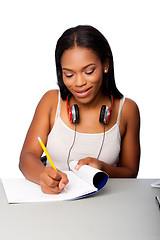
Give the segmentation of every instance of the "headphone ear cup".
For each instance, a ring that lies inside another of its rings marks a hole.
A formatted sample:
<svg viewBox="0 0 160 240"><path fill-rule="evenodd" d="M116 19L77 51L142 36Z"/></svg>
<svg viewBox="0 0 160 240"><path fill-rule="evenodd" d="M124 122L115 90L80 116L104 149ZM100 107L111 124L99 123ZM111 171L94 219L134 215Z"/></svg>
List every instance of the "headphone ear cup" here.
<svg viewBox="0 0 160 240"><path fill-rule="evenodd" d="M99 122L103 124L108 124L109 122L110 117L110 113L107 106L106 105L102 105L100 113Z"/></svg>
<svg viewBox="0 0 160 240"><path fill-rule="evenodd" d="M79 123L79 109L77 104L75 104L71 106L72 122L75 123Z"/></svg>

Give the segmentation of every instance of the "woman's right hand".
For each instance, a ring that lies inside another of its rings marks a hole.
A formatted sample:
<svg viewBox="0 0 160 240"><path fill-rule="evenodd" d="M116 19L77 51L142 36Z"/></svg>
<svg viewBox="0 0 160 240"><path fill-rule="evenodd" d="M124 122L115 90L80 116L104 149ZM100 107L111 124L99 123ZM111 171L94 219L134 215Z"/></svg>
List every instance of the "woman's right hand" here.
<svg viewBox="0 0 160 240"><path fill-rule="evenodd" d="M51 167L45 167L43 172L41 173L40 178L40 185L43 192L47 194L57 194L61 192L64 188L67 183L69 182L66 174L58 170L58 171L55 170Z"/></svg>

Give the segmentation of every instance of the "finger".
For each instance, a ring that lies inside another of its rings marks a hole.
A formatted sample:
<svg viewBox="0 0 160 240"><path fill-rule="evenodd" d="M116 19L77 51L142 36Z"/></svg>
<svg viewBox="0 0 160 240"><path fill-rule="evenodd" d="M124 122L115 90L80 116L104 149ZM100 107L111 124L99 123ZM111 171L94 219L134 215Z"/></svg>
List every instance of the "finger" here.
<svg viewBox="0 0 160 240"><path fill-rule="evenodd" d="M79 160L76 166L75 167L76 170L78 170L84 165L88 165L89 163L89 158L87 158Z"/></svg>
<svg viewBox="0 0 160 240"><path fill-rule="evenodd" d="M43 183L49 187L53 188L58 186L59 182L60 181L55 180L48 175L44 174L41 176L40 185L44 184Z"/></svg>
<svg viewBox="0 0 160 240"><path fill-rule="evenodd" d="M48 169L48 175L55 180L60 181L61 180L61 176L60 173L51 167L48 167L47 171Z"/></svg>
<svg viewBox="0 0 160 240"><path fill-rule="evenodd" d="M43 193L44 192L46 194L58 194L63 190L59 189L59 187L57 187L57 186L53 188L48 186L48 185L43 182L41 185L41 189Z"/></svg>
<svg viewBox="0 0 160 240"><path fill-rule="evenodd" d="M62 172L60 172L62 178L61 179L59 183L59 187L60 189L64 189L65 185L67 185L69 181L67 176L68 175Z"/></svg>
<svg viewBox="0 0 160 240"><path fill-rule="evenodd" d="M48 166L42 174L41 173L40 180L42 182L46 182L44 183L50 187L54 187L58 186L59 182L60 178L61 180L61 175L53 169L49 167Z"/></svg>

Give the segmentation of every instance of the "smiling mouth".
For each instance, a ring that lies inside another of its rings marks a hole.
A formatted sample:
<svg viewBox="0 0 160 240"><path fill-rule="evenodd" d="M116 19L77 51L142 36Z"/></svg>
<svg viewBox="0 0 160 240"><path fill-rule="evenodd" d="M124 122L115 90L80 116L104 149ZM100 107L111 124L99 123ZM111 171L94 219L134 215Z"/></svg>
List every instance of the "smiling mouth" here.
<svg viewBox="0 0 160 240"><path fill-rule="evenodd" d="M88 92L92 87L91 87L87 89L82 91L74 91L79 94L80 94Z"/></svg>
<svg viewBox="0 0 160 240"><path fill-rule="evenodd" d="M89 87L89 88L81 90L75 90L74 93L76 97L81 98L85 98L89 96L87 95L89 95L92 88L93 87Z"/></svg>

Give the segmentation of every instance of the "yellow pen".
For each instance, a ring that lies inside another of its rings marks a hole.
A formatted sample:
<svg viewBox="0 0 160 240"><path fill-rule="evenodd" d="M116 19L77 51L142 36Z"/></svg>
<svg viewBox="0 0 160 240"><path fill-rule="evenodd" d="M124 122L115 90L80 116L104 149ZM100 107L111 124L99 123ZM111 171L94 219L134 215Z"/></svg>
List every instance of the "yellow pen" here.
<svg viewBox="0 0 160 240"><path fill-rule="evenodd" d="M53 162L47 150L40 137L38 137L38 139L42 148L46 155L46 156L50 163L54 170L55 169L57 171L58 171ZM64 186L64 190L67 192L65 187Z"/></svg>

